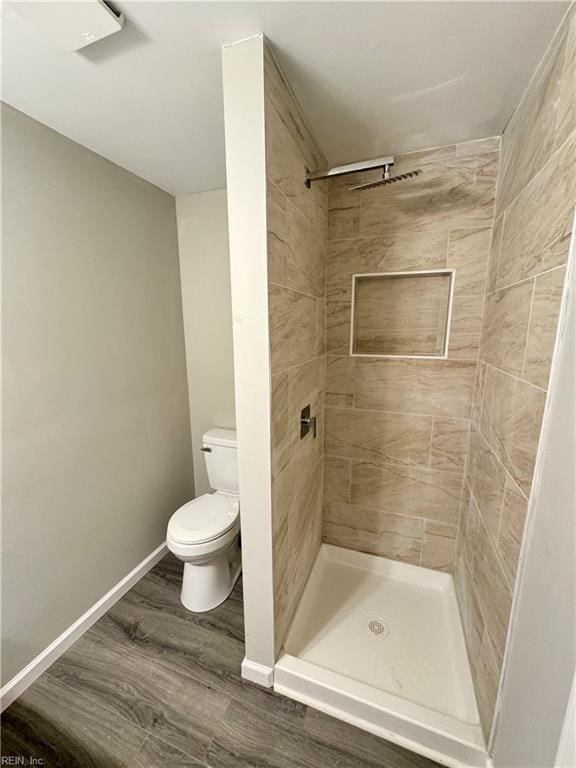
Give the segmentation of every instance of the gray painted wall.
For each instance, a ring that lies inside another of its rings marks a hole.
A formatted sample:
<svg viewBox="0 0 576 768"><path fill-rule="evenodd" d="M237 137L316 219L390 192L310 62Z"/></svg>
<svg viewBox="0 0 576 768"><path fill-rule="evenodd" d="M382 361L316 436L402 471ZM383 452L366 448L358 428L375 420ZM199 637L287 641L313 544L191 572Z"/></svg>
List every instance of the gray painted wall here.
<svg viewBox="0 0 576 768"><path fill-rule="evenodd" d="M4 104L2 108L3 212L3 399L2 682L11 678L164 540L167 521L174 510L194 494L174 198Z"/></svg>
<svg viewBox="0 0 576 768"><path fill-rule="evenodd" d="M196 495L213 492L208 480L204 455L201 451L202 435L212 427L235 428L235 418L232 320L226 189L221 189L176 197L176 204L182 294L188 379L189 403L193 452Z"/></svg>

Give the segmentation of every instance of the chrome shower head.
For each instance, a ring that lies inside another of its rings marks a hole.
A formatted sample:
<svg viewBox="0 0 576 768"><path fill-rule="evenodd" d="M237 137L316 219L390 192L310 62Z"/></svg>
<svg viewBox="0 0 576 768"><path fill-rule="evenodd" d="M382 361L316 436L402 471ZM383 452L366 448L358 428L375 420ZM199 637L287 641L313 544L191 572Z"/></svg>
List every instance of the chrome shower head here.
<svg viewBox="0 0 576 768"><path fill-rule="evenodd" d="M419 169L394 176L390 176L390 165L384 165L383 178L376 181L358 185L349 188L349 191L357 191L370 189L381 186L394 183L418 176L423 172Z"/></svg>

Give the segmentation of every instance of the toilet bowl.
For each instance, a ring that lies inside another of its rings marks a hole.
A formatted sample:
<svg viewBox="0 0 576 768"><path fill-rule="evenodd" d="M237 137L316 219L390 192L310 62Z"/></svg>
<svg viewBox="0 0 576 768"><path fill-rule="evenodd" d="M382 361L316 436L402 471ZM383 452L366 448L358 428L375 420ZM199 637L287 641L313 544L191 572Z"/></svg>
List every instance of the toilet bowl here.
<svg viewBox="0 0 576 768"><path fill-rule="evenodd" d="M236 450L236 433L232 430L212 429L203 436L203 447L210 483L216 491L201 496L186 503L173 514L168 524L167 535L167 548L178 558L184 562L181 602L191 612L203 612L211 610L223 602L231 592L241 572L241 557L239 545L240 522L239 517L240 501L238 493Z"/></svg>

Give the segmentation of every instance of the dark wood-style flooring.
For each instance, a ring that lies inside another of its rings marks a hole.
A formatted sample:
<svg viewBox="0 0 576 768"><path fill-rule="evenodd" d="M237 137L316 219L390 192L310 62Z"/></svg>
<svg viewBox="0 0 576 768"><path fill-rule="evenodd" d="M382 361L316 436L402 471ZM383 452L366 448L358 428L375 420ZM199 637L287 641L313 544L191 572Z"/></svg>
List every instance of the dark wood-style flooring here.
<svg viewBox="0 0 576 768"><path fill-rule="evenodd" d="M242 597L240 584L224 604L208 614L192 615L179 603L181 564L170 556L164 559L58 660L2 715L2 757L25 758L24 765L62 766L151 768L157 766L200 766L214 768L436 768L436 764L282 696L242 681L239 673L244 651Z"/></svg>

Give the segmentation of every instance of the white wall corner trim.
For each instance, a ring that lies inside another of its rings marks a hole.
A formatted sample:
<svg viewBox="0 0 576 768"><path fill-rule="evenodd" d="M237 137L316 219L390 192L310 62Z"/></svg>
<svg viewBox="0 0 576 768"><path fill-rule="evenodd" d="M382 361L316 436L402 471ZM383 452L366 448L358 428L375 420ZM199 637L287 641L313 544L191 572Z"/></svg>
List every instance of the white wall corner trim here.
<svg viewBox="0 0 576 768"><path fill-rule="evenodd" d="M233 331L236 426L239 446L238 457L240 485L245 637L246 657L266 669L274 667L274 605L272 548L271 443L271 386L268 313L268 270L266 196L264 58L264 39L259 35L222 49L222 58L231 288Z"/></svg>
<svg viewBox="0 0 576 768"><path fill-rule="evenodd" d="M166 544L162 543L71 625L14 677L4 685L0 691L0 711L3 711L12 703L76 641L168 553Z"/></svg>
<svg viewBox="0 0 576 768"><path fill-rule="evenodd" d="M274 681L274 668L266 666L248 659L244 657L241 667L241 675L243 679L261 686L270 688L273 687Z"/></svg>

